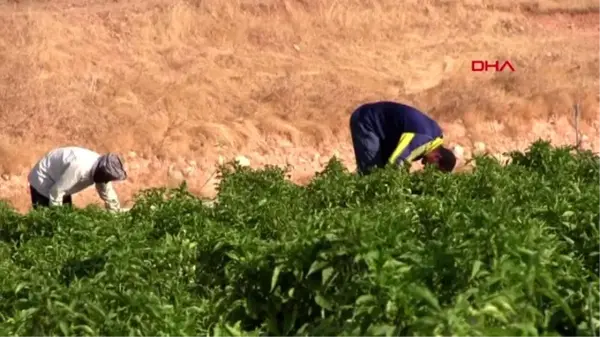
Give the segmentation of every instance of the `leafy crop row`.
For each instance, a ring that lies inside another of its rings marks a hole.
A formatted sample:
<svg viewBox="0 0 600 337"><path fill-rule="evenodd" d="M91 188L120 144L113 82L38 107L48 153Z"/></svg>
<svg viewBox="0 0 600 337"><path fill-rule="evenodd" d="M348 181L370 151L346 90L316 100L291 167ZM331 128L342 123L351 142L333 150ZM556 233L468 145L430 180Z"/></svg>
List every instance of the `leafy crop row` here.
<svg viewBox="0 0 600 337"><path fill-rule="evenodd" d="M154 189L143 192L129 213L113 215L93 207L78 210L58 209L38 210L21 216L6 204L0 204L0 335L449 335L598 335L600 326L599 271L599 159L588 152L576 152L537 141L526 153L512 153L512 163L503 167L492 158L478 157L474 173L446 175L429 170L411 175L386 168L364 178L350 173L335 159L305 187L288 182L285 170L274 167L261 170L224 166L217 204L209 208L185 189Z"/></svg>

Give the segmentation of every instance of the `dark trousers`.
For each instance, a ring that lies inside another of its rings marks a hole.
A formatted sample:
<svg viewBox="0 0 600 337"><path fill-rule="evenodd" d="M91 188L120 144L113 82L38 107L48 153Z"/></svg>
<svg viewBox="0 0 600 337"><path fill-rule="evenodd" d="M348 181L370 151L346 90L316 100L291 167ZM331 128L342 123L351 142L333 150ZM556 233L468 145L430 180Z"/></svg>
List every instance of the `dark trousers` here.
<svg viewBox="0 0 600 337"><path fill-rule="evenodd" d="M382 155L380 139L372 128L369 122L364 116L365 111L360 108L352 113L350 120L350 128L357 168L358 174L368 174L370 170L376 167L382 168L386 165L387 159Z"/></svg>
<svg viewBox="0 0 600 337"><path fill-rule="evenodd" d="M30 186L30 192L32 204L33 208L36 209L39 207L48 207L50 206L50 202L49 198L46 197ZM63 198L63 205L73 206L72 205L72 196L70 195L65 195Z"/></svg>

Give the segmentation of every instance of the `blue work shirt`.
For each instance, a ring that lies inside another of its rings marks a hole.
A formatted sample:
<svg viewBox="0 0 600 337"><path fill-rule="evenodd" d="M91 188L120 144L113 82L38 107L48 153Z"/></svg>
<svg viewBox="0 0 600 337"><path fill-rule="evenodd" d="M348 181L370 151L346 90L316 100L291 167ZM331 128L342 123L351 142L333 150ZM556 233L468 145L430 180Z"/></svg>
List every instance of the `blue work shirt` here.
<svg viewBox="0 0 600 337"><path fill-rule="evenodd" d="M389 101L378 102L365 104L359 108L362 122L369 123L369 129L376 134L380 141L381 156L389 163L399 165L421 159L426 154L443 144L443 133L438 123L420 111L410 106Z"/></svg>

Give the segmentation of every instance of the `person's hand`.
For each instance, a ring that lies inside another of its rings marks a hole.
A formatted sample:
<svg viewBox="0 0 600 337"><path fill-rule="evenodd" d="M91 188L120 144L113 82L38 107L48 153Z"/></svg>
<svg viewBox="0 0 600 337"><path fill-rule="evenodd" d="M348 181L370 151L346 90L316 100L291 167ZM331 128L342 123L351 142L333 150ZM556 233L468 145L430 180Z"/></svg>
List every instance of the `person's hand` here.
<svg viewBox="0 0 600 337"><path fill-rule="evenodd" d="M119 213L123 213L127 212L132 208L119 208L117 209L109 209L108 211L111 213L115 214Z"/></svg>
<svg viewBox="0 0 600 337"><path fill-rule="evenodd" d="M131 207L123 207L119 209L120 214L121 213L128 212L131 210Z"/></svg>

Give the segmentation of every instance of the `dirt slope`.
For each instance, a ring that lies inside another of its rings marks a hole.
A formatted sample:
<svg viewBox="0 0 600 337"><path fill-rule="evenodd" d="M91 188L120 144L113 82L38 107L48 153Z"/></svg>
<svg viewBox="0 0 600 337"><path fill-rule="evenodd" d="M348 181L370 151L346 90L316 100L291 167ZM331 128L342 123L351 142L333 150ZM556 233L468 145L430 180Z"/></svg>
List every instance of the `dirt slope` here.
<svg viewBox="0 0 600 337"><path fill-rule="evenodd" d="M540 136L561 145L575 140L572 115L575 102L581 104L580 130L586 138L585 146L598 150L599 22L598 1L503 0L431 1L363 0L268 0L124 1L75 0L29 1L0 1L0 175L0 198L8 199L22 211L29 207L25 174L40 156L52 147L77 144L99 151L118 151L125 154L132 179L116 186L125 201L139 188L179 183L184 177L197 194L214 194L214 179L209 179L220 156L225 160L244 154L254 167L266 164L293 165L293 180L303 183L333 154L339 154L353 170L354 166L348 128L348 115L358 104L371 100L388 99L411 103L440 120L450 142L471 149L475 142L484 142L492 153L522 147ZM508 60L516 67L515 72L471 72L471 60ZM75 198L78 205L98 201L92 189Z"/></svg>

